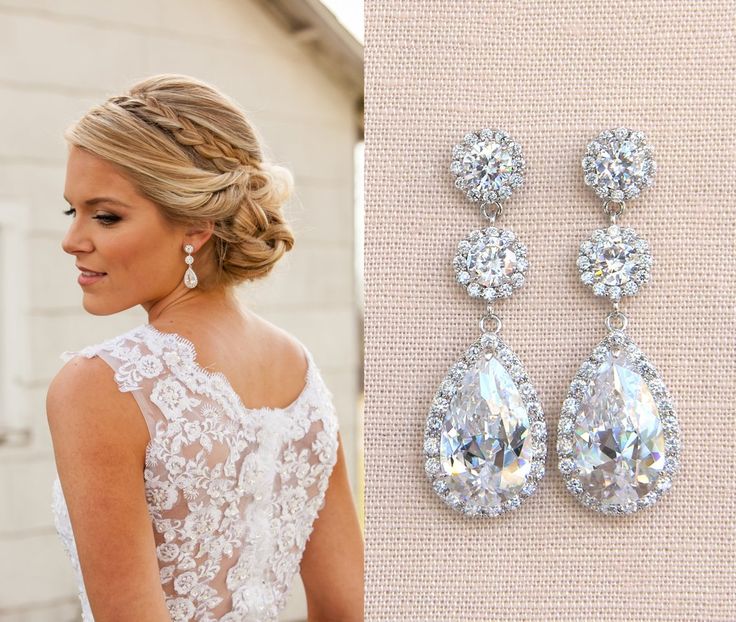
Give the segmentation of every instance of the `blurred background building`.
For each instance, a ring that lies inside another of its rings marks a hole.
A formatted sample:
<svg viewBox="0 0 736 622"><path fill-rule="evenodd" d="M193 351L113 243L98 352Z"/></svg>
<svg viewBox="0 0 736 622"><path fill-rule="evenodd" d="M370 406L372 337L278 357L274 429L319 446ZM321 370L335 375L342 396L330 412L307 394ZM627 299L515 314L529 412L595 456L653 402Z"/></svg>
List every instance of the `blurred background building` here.
<svg viewBox="0 0 736 622"><path fill-rule="evenodd" d="M48 383L62 364L59 353L96 343L146 321L142 308L106 317L89 316L83 309L73 257L62 252L60 242L70 220L62 214L66 151L62 131L90 107L147 75L166 72L185 73L210 82L241 103L263 138L271 157L294 171L297 195L286 209L298 242L267 279L239 290L244 303L301 339L312 352L335 398L353 489L362 518L362 446L361 442L362 318L356 202L360 188L363 80L362 43L319 0L127 0L121 3L90 0L0 0L0 335L0 622L65 622L80 619L76 589L70 566L54 529L50 504L54 462L44 405ZM303 590L297 580L283 621L307 619Z"/></svg>

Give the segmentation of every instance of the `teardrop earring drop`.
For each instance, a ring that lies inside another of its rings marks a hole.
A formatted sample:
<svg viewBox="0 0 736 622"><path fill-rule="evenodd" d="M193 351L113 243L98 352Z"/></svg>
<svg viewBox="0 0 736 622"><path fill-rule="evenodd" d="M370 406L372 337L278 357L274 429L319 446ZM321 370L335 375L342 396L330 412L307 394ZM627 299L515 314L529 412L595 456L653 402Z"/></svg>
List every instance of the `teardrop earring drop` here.
<svg viewBox="0 0 736 622"><path fill-rule="evenodd" d="M571 384L560 417L557 448L560 469L568 490L586 507L610 515L630 514L653 504L670 488L672 477L677 470L680 446L679 429L672 398L655 368L626 333L628 320L619 307L623 297L636 295L649 280L653 262L648 245L633 229L619 226L618 220L626 208L625 200L633 200L645 188L652 185L656 169L651 147L642 132L620 129L603 131L588 147L582 162L586 182L603 201L603 211L610 216L610 227L594 231L590 239L582 243L577 261L582 282L592 288L595 295L609 298L614 306L604 321L609 334L582 364Z"/></svg>
<svg viewBox="0 0 736 622"><path fill-rule="evenodd" d="M194 251L194 247L190 244L186 244L183 249L187 254L185 261L188 267L185 273L183 281L186 287L191 289L196 287L198 283L198 279L192 267L194 260L192 254Z"/></svg>
<svg viewBox="0 0 736 622"><path fill-rule="evenodd" d="M518 508L524 499L533 493L544 474L546 427L543 411L535 390L520 360L500 338L501 319L492 308L496 301L508 297L525 283L527 249L510 230L497 228L494 223L502 211L502 204L523 182L522 172L524 164L520 146L506 132L485 129L465 136L463 143L454 147L451 171L455 176L455 184L472 202L480 203L481 212L489 221L487 228L476 230L460 243L453 263L457 281L471 297L487 301L487 311L480 321L481 336L450 369L435 396L428 415L424 443L425 470L435 491L446 504L467 516L493 516Z"/></svg>

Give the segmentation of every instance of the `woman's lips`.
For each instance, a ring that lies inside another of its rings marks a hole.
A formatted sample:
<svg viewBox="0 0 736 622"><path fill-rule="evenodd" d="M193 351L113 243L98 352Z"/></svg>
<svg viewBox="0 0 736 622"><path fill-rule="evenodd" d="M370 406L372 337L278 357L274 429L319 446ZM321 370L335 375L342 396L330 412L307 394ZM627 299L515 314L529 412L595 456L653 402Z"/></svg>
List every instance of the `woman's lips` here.
<svg viewBox="0 0 736 622"><path fill-rule="evenodd" d="M93 284L99 281L105 277L107 273L103 273L89 272L83 271L78 278L78 283L83 286Z"/></svg>

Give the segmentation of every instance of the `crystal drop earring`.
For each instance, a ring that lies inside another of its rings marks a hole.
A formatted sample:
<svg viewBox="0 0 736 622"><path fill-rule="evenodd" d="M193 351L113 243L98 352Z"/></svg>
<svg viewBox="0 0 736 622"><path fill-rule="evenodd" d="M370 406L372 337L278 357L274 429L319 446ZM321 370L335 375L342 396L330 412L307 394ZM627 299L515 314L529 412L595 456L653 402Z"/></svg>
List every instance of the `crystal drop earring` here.
<svg viewBox="0 0 736 622"><path fill-rule="evenodd" d="M653 183L656 169L651 146L642 132L620 128L602 132L588 147L582 162L585 183L603 200L603 210L610 218L610 227L594 231L590 239L581 244L577 263L582 282L592 288L594 295L610 298L613 308L604 319L608 334L581 365L570 386L560 417L557 446L560 469L568 490L586 507L610 515L630 514L655 503L671 486L672 477L678 469L679 429L672 398L655 368L626 333L628 319L619 308L623 298L636 295L649 280L653 262L647 242L632 229L618 224L627 204Z"/></svg>
<svg viewBox="0 0 736 622"><path fill-rule="evenodd" d="M424 442L425 470L434 490L447 505L467 516L495 516L516 508L533 493L544 474L546 427L543 411L535 390L520 360L500 337L501 319L492 309L496 302L509 296L524 284L527 267L527 250L511 230L496 227L495 222L501 214L503 202L523 183L524 162L519 144L503 131L485 129L465 135L463 143L454 147L450 170L455 177L455 184L472 202L480 204L481 213L489 220L488 227L476 230L459 243L453 264L457 281L471 297L486 301L487 310L480 320L480 336L450 369L435 395L428 414Z"/></svg>
<svg viewBox="0 0 736 622"><path fill-rule="evenodd" d="M194 260L192 254L194 251L194 247L190 244L186 244L183 248L187 255L184 260L188 267L185 273L183 281L186 287L190 289L195 288L198 283L198 279L192 267Z"/></svg>

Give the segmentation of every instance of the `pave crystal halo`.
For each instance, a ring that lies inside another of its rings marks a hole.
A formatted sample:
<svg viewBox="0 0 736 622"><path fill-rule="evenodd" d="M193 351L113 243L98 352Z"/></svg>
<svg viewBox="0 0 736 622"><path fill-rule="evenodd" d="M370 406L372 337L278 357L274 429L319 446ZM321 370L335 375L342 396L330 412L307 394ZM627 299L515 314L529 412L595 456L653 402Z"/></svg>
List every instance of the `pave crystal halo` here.
<svg viewBox="0 0 736 622"><path fill-rule="evenodd" d="M600 229L593 232L591 239L581 244L577 264L582 282L592 288L595 295L608 297L613 301L618 301L625 296L635 296L641 286L650 281L650 272L653 262L648 243L637 235L633 229L612 225L605 229Z"/></svg>
<svg viewBox="0 0 736 622"><path fill-rule="evenodd" d="M653 185L657 167L652 155L653 149L643 132L630 130L625 127L601 132L597 138L588 144L586 153L582 160L585 184L591 187L600 198L616 201L630 200L638 197L642 189Z"/></svg>
<svg viewBox="0 0 736 622"><path fill-rule="evenodd" d="M503 131L486 129L466 135L464 142L454 148L451 170L456 177L456 186L466 192L469 200L481 203L481 212L490 222L490 226L476 230L458 244L453 264L457 281L471 297L486 300L487 310L480 322L481 335L467 350L464 356L451 366L435 395L427 416L423 449L424 468L434 491L448 506L466 516L479 517L497 516L519 507L525 499L534 493L545 471L547 429L543 412L535 390L520 360L500 338L501 318L493 312L492 303L508 297L524 284L527 267L526 248L511 230L496 227L495 222L502 212L502 203L523 182L521 148Z"/></svg>
<svg viewBox="0 0 736 622"><path fill-rule="evenodd" d="M584 506L602 513L614 515L629 514L652 505L670 488L674 474L678 470L680 449L679 428L673 400L656 369L623 331L614 330L595 348L590 356L581 366L569 389L559 421L557 448L559 467L567 488Z"/></svg>
<svg viewBox="0 0 736 622"><path fill-rule="evenodd" d="M520 145L511 138L508 133L501 130L484 129L466 134L462 142L454 147L450 169L455 177L455 186L466 194L470 201L484 203L501 203L510 197L514 189L523 185L523 171L525 164Z"/></svg>
<svg viewBox="0 0 736 622"><path fill-rule="evenodd" d="M470 296L482 298L490 301L499 298L506 298L525 283L525 273L528 266L526 246L518 241L513 231L491 227L485 229L473 231L468 237L460 242L453 264L455 268L457 282L466 288Z"/></svg>
<svg viewBox="0 0 736 622"><path fill-rule="evenodd" d="M427 420L424 443L425 471L435 491L448 506L468 516L495 516L517 508L534 492L545 471L546 441L547 432L543 412L536 393L520 360L496 334L486 333L469 347L464 356L452 366L435 395Z"/></svg>

